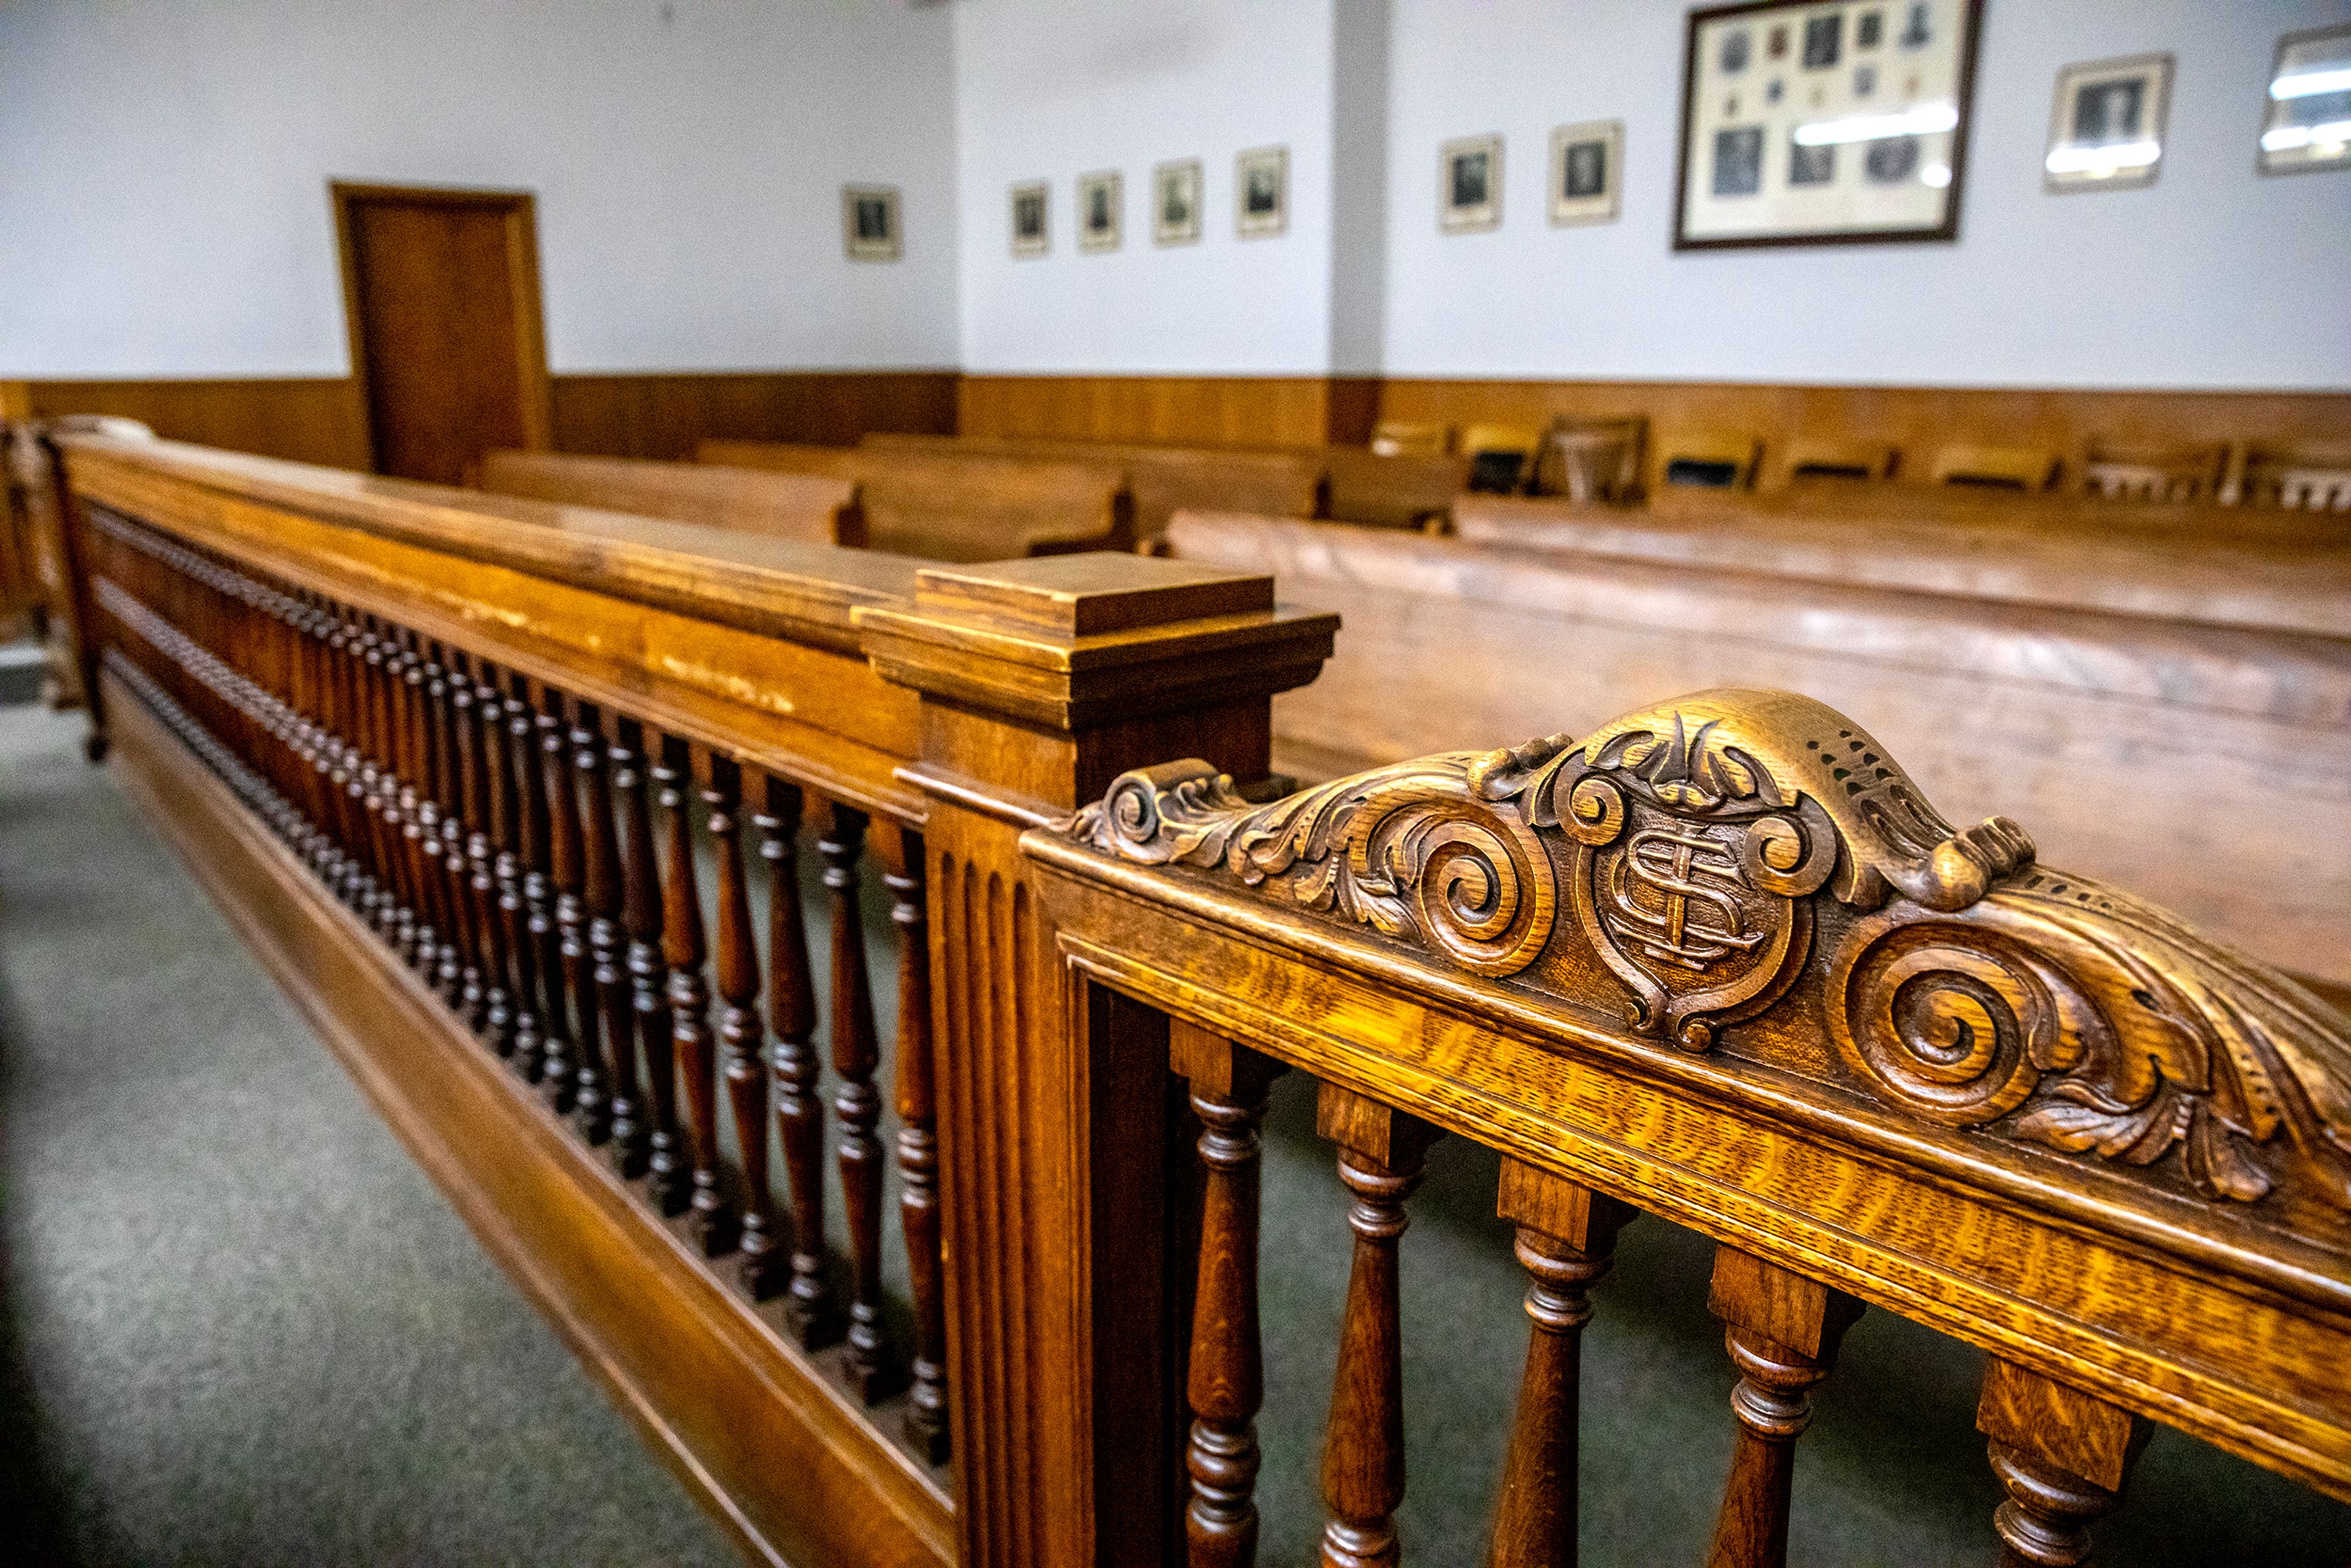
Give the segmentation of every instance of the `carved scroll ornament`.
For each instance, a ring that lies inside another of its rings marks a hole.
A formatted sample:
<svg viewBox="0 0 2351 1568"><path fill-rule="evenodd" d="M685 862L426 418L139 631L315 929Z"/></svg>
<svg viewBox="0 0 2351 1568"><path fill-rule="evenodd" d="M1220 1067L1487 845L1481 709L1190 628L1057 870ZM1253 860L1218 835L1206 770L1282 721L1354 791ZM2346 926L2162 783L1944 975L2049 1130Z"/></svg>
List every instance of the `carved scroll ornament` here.
<svg viewBox="0 0 2351 1568"><path fill-rule="evenodd" d="M1581 941L1622 987L1629 1027L1704 1051L1726 1025L1763 1017L1830 1039L1865 1092L1918 1118L2145 1167L2179 1149L2179 1171L2205 1197L2252 1202L2288 1175L2325 1205L2351 1211L2351 1034L2339 1013L2273 971L2201 939L2162 911L2092 883L2034 866L2031 839L2005 818L1955 831L1868 735L1823 705L1777 693L1713 690L1615 721L1577 742L1558 735L1508 750L1438 754L1256 804L1203 762L1179 762L1126 774L1067 827L1069 834L1128 862L1207 867L1290 906L1364 925L1489 979L1520 975L1562 940Z"/></svg>

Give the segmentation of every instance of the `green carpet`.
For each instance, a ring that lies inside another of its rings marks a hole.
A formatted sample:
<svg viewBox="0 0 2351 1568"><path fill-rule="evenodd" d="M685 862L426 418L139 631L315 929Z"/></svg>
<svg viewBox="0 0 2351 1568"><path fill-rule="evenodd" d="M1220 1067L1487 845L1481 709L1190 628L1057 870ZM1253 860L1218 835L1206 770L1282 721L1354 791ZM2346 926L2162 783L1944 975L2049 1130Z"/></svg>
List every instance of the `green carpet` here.
<svg viewBox="0 0 2351 1568"><path fill-rule="evenodd" d="M685 1563L732 1560L726 1546L477 1248L107 775L79 762L78 720L0 711L0 1130L5 1133L5 1306L0 1329L0 1511L42 1562ZM1588 1568L1699 1561L1731 1446L1730 1371L1705 1301L1710 1249L1691 1233L1646 1218L1626 1230L1586 1343L1583 1549ZM1998 1492L1971 1420L1981 1358L1959 1343L1876 1312L1855 1328L1799 1454L1792 1559L1809 1563L1982 1565ZM1402 1245L1410 1482L1401 1523L1410 1563L1478 1563L1527 1333L1507 1228L1492 1218L1496 1159L1457 1140L1439 1145ZM1312 1125L1311 1082L1294 1073L1279 1086L1266 1141L1263 1564L1309 1565L1320 1523L1314 1472L1349 1256L1343 1190ZM2351 1547L2351 1511L2166 1429L2157 1431L2120 1514L2101 1530L2102 1563L2343 1564ZM869 887L865 911L884 1040L894 990L882 898ZM825 973L821 905L810 889L815 972Z"/></svg>
<svg viewBox="0 0 2351 1568"><path fill-rule="evenodd" d="M721 1564L737 1555L479 1247L110 777L79 759L80 718L0 709L0 1199L6 1247L0 1330L0 1531L17 1563Z"/></svg>

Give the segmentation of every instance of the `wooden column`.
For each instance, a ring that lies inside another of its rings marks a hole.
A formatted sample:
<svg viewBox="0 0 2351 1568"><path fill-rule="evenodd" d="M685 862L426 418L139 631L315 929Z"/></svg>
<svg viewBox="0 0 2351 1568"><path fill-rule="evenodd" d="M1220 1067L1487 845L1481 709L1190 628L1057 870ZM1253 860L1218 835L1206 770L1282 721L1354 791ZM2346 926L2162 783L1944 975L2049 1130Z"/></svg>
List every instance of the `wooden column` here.
<svg viewBox="0 0 2351 1568"><path fill-rule="evenodd" d="M773 1236L768 1174L768 1081L763 1055L764 1028L758 1008L760 978L747 884L740 847L741 768L733 758L713 756L704 794L717 873L716 984L722 1004L718 1028L724 1078L737 1133L737 1155L745 1181L737 1261L739 1278L755 1300L772 1294L778 1250Z"/></svg>
<svg viewBox="0 0 2351 1568"><path fill-rule="evenodd" d="M2114 1508L2150 1428L2146 1421L2102 1399L1994 1356L1988 1361L1977 1423L1989 1438L1991 1465L2009 1495L1994 1514L2002 1568L2068 1568L2089 1560L2092 1524Z"/></svg>
<svg viewBox="0 0 2351 1568"><path fill-rule="evenodd" d="M862 813L835 802L829 807L827 827L818 844L831 904L831 1007L830 1024L832 1064L837 1081L838 1162L850 1239L853 1285L845 1340L844 1369L864 1402L873 1404L894 1385L894 1370L882 1319L881 1250L884 1152L878 1133L883 1100L873 1080L880 1060L862 915L859 871L868 819Z"/></svg>
<svg viewBox="0 0 2351 1568"><path fill-rule="evenodd" d="M1126 768L1194 756L1252 780L1267 771L1270 695L1311 679L1329 652L1335 618L1276 611L1269 580L1129 555L1075 555L921 571L911 608L859 608L861 641L879 673L923 693L920 758L910 775L931 797L925 832L949 1352L948 1398L956 1462L960 1561L969 1568L1093 1568L1171 1562L1182 1543L1181 1424L1173 1418L1184 1348L1171 1326L1164 1202L1172 1098L1164 1020L1088 982L1058 950L1019 847L1020 832L1097 798Z"/></svg>
<svg viewBox="0 0 2351 1568"><path fill-rule="evenodd" d="M1422 1180L1424 1156L1438 1130L1382 1103L1325 1082L1318 1096L1317 1130L1340 1145L1338 1173L1353 1198L1348 1216L1354 1244L1321 1470L1322 1494L1328 1516L1320 1555L1324 1568L1392 1568L1403 1559L1393 1517L1405 1487L1397 1244L1408 1223L1405 1204Z"/></svg>
<svg viewBox="0 0 2351 1568"><path fill-rule="evenodd" d="M1638 1213L1627 1205L1507 1156L1502 1163L1497 1213L1517 1224L1515 1253L1532 1279L1524 1306L1531 1323L1527 1357L1499 1490L1489 1568L1573 1568L1577 1560L1580 1335L1593 1314L1587 1292L1611 1269L1616 1233Z"/></svg>
<svg viewBox="0 0 2351 1568"><path fill-rule="evenodd" d="M705 972L707 954L693 841L693 751L685 740L668 737L652 770L666 829L662 861L663 912L662 953L667 966L666 990L676 1075L686 1110L686 1143L691 1164L687 1208L692 1232L707 1257L719 1257L733 1249L737 1236L733 1212L720 1186L715 1046L709 1021L710 987Z"/></svg>
<svg viewBox="0 0 2351 1568"><path fill-rule="evenodd" d="M1708 1559L1709 1568L1781 1568L1785 1563L1794 1443L1811 1420L1810 1389L1828 1375L1844 1333L1860 1315L1863 1303L1827 1286L1727 1246L1718 1246L1709 1298L1710 1310L1726 1322L1726 1347L1741 1374L1730 1402L1740 1427Z"/></svg>

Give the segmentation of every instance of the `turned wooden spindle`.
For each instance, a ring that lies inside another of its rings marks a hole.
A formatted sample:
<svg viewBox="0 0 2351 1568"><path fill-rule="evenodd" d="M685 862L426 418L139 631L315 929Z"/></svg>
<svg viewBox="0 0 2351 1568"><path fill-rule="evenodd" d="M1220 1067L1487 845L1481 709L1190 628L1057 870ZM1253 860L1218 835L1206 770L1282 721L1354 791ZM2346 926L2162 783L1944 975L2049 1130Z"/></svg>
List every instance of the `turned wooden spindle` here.
<svg viewBox="0 0 2351 1568"><path fill-rule="evenodd" d="M666 990L676 1071L685 1104L687 1145L691 1166L687 1209L692 1234L706 1256L718 1257L732 1249L736 1238L732 1213L719 1185L715 1051L708 1018L710 992L705 971L707 953L693 847L691 790L692 753L686 741L664 737L659 761L652 769L666 829L663 862L663 955L669 974Z"/></svg>
<svg viewBox="0 0 2351 1568"><path fill-rule="evenodd" d="M483 765L480 729L475 712L475 685L470 674L459 666L452 671L449 701L457 754L458 809L455 821L446 821L453 877L459 884L467 913L468 951L458 1003L468 1027L479 1033L486 1030L491 993L495 988L496 914L488 862L488 838L483 826L487 790L486 771Z"/></svg>
<svg viewBox="0 0 2351 1568"><path fill-rule="evenodd" d="M620 1062L633 1064L633 1014L618 957L619 936L613 918L620 904L620 875L599 710L591 704L578 703L569 727L550 723L542 740L549 789L557 819L556 908L560 967L575 1006L572 1060L560 1065L550 1060L547 1087L551 1103L560 1112L569 1103L584 1137L591 1145L611 1137L621 1095Z"/></svg>
<svg viewBox="0 0 2351 1568"><path fill-rule="evenodd" d="M876 840L899 938L898 1030L894 1052L894 1103L898 1117L897 1164L901 1183L900 1207L915 1329L904 1433L914 1449L933 1465L945 1464L949 1449L935 1072L923 838L906 830L886 825Z"/></svg>
<svg viewBox="0 0 2351 1568"><path fill-rule="evenodd" d="M755 1300L773 1294L778 1281L781 1248L775 1236L769 1191L767 1071L761 1058L764 1030L758 1009L760 977L747 878L740 846L742 788L740 765L728 757L713 755L702 798L709 809L706 825L712 840L716 875L716 983L720 999L718 1028L722 1069L737 1135L737 1154L745 1181L737 1241L739 1278Z"/></svg>
<svg viewBox="0 0 2351 1568"><path fill-rule="evenodd" d="M1399 1563L1403 1558L1393 1516L1405 1491L1397 1242L1408 1225L1405 1204L1422 1180L1426 1152L1440 1133L1412 1116L1327 1082L1320 1086L1316 1124L1322 1135L1339 1145L1338 1170L1353 1200L1348 1216L1355 1241L1320 1476L1327 1518L1320 1557L1326 1568L1365 1568Z"/></svg>
<svg viewBox="0 0 2351 1568"><path fill-rule="evenodd" d="M592 1101L602 1092L600 1064L604 1059L604 1013L588 962L580 886L588 873L588 827L571 760L571 740L577 733L564 716L564 695L551 686L531 720L529 745L538 762L538 797L546 802L548 864L539 875L530 920L538 942L538 969L548 990L548 1044L538 1086L557 1115L577 1106L590 1144L601 1133L601 1109Z"/></svg>
<svg viewBox="0 0 2351 1568"><path fill-rule="evenodd" d="M852 1384L870 1405L893 1387L894 1373L882 1317L881 1244L884 1152L877 1131L883 1103L873 1079L879 1065L878 1040L872 1003L858 872L867 823L864 814L834 801L818 847L824 862L822 879L830 895L832 973L831 1027L831 1062L839 1085L833 1105L839 1122L838 1159L852 1259L854 1286L846 1333L846 1369Z"/></svg>
<svg viewBox="0 0 2351 1568"><path fill-rule="evenodd" d="M1531 1323L1527 1356L1498 1500L1488 1568L1573 1568L1577 1560L1579 1398L1581 1333L1593 1313L1587 1292L1612 1268L1616 1233L1638 1213L1625 1204L1515 1159L1502 1160L1497 1213L1516 1224L1515 1254L1532 1279L1524 1306Z"/></svg>
<svg viewBox="0 0 2351 1568"><path fill-rule="evenodd" d="M1729 1401L1739 1422L1737 1442L1708 1560L1708 1568L1780 1568L1785 1562L1795 1440L1811 1422L1810 1390L1831 1372L1842 1336L1862 1312L1862 1303L1825 1285L1728 1246L1717 1247L1708 1306L1726 1324L1726 1347L1741 1375Z"/></svg>
<svg viewBox="0 0 2351 1568"><path fill-rule="evenodd" d="M2094 1396L1995 1356L1988 1361L1980 1402L1977 1426L1988 1437L1991 1465L2008 1495L1994 1513L2002 1568L2071 1568L2088 1560L2092 1549L2091 1526L2115 1507L2151 1427L2142 1418Z"/></svg>
<svg viewBox="0 0 2351 1568"><path fill-rule="evenodd" d="M1270 1086L1285 1067L1253 1051L1179 1020L1170 1025L1171 1069L1188 1082L1190 1104L1203 1124L1196 1148L1204 1180L1186 1391L1191 1421L1186 1460L1191 1487L1186 1527L1190 1568L1245 1568L1254 1562L1259 1524L1253 1492L1261 1460L1254 1422L1263 1398L1262 1349L1259 1313L1259 1132Z"/></svg>
<svg viewBox="0 0 2351 1568"><path fill-rule="evenodd" d="M445 1002L455 1008L461 1000L464 970L469 964L472 943L467 894L455 877L449 844L458 830L455 819L461 802L453 695L455 686L443 653L428 667L427 693L433 760L433 797L428 808L420 807L420 826L428 829L422 845L444 919L437 969L428 978L435 983Z"/></svg>
<svg viewBox="0 0 2351 1568"><path fill-rule="evenodd" d="M775 1112L786 1170L791 1217L790 1275L785 1321L804 1349L828 1343L839 1329L827 1276L824 1227L824 1108L820 1092L822 1060L813 1042L818 1013L800 894L797 839L802 819L803 797L799 788L771 776L765 784L764 809L754 820L761 834L760 854L769 868L768 973Z"/></svg>
<svg viewBox="0 0 2351 1568"><path fill-rule="evenodd" d="M512 774L504 703L494 668L477 660L475 670L475 717L480 729L478 755L486 783L477 875L486 875L494 950L486 986L486 1029L500 1056L513 1057L524 1011L528 1008L530 984L522 949L526 935L516 859L517 789Z"/></svg>
<svg viewBox="0 0 2351 1568"><path fill-rule="evenodd" d="M642 726L624 716L617 719L608 757L614 810L622 838L622 920L627 938L628 1010L648 1092L648 1115L643 1124L642 1165L650 1176L650 1195L665 1214L681 1212L691 1196L691 1185L678 1155L674 1057L666 1006L662 995L662 961L658 945L664 921L648 796ZM630 1146L615 1149L625 1168L635 1161Z"/></svg>
<svg viewBox="0 0 2351 1568"><path fill-rule="evenodd" d="M571 1043L564 1014L564 974L557 964L547 964L555 934L555 911L548 901L548 841L556 822L548 808L548 779L538 765L538 725L529 702L529 683L520 674L509 674L500 700L506 736L506 770L513 780L515 837L507 880L516 905L509 923L515 945L515 1067L528 1084L571 1072Z"/></svg>

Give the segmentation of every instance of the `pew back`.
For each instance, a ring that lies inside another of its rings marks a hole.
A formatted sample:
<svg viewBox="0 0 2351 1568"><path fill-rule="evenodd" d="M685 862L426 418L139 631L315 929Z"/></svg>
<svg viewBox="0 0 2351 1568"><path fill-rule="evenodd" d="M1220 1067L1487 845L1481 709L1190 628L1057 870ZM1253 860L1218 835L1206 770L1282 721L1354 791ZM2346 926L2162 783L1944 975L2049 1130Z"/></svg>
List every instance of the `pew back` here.
<svg viewBox="0 0 2351 1568"><path fill-rule="evenodd" d="M785 443L706 440L697 449L696 461L708 465L831 477L858 485L871 549L942 560L977 561L1085 550L1131 549L1134 542L1134 504L1124 473L1114 465L1036 459L822 447Z"/></svg>
<svg viewBox="0 0 2351 1568"><path fill-rule="evenodd" d="M811 543L855 546L865 544L863 519L852 479L627 458L600 457L495 449L480 458L478 487L493 493L730 528Z"/></svg>
<svg viewBox="0 0 2351 1568"><path fill-rule="evenodd" d="M2034 571L2031 561L1884 554L1876 580L1840 555L1775 579L1676 534L1612 556L1526 551L1287 521L1186 514L1169 533L1178 559L1274 573L1301 605L1346 610L1348 630L1322 679L1275 705L1282 766L1318 778L1513 733L1595 726L1635 694L1748 682L1815 693L1843 711L1869 711L1931 796L1969 820L2000 811L2032 821L2053 859L2138 891L2272 963L2339 984L2351 982L2351 642L2339 561L2299 584L2292 572L2150 579L2127 592L2103 576ZM2183 769L2160 737L2198 735L2198 766ZM1917 592L1938 571L1943 591Z"/></svg>
<svg viewBox="0 0 2351 1568"><path fill-rule="evenodd" d="M862 447L877 451L1056 459L1117 465L1126 474L1132 490L1136 537L1145 542L1162 536L1176 512L1187 509L1227 510L1307 517L1322 515L1326 501L1324 463L1320 454L1206 448L1026 437L977 437L874 432L862 437Z"/></svg>

